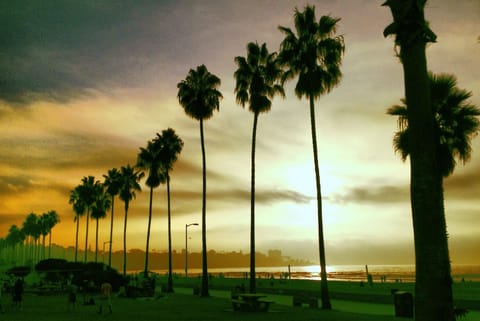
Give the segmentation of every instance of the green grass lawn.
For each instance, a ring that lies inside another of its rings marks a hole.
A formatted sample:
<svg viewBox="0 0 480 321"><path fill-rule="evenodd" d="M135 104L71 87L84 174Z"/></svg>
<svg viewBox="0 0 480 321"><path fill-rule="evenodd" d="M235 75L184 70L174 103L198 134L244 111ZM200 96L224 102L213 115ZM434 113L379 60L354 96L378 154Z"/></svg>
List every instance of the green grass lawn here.
<svg viewBox="0 0 480 321"><path fill-rule="evenodd" d="M67 296L40 296L32 294L26 294L21 312L8 309L6 313L0 316L1 319L11 321L31 321L96 320L104 320L108 319L120 321L166 320L191 321L225 321L232 320L245 321L254 320L275 321L300 320L304 321L317 320L336 321L351 320L380 321L397 320L392 316L383 316L337 311L324 311L315 309L293 307L281 304L275 304L271 307L270 312L264 313L233 312L229 299L213 296L206 298L185 294L178 293L155 299L140 299L114 298L113 303L114 310L112 315L106 314L98 315L96 307L79 305L75 311L67 311Z"/></svg>
<svg viewBox="0 0 480 321"><path fill-rule="evenodd" d="M300 280L262 280L258 282L259 292L264 292L275 302L268 313L233 312L230 297L230 290L236 285L249 282L241 279L229 279L215 278L211 280L210 298L203 298L193 295L193 287L199 283L199 278L184 279L176 278L174 284L176 293L153 299L131 299L117 296L113 300L113 315L106 314L98 315L96 306L77 305L75 312L67 309L67 295L38 295L28 292L25 296L22 311L15 311L8 307L6 313L0 316L0 320L13 321L56 321L79 320L83 321L98 320L135 321L154 320L203 321L230 320L247 321L251 320L278 321L286 320L299 321L320 320L324 321L361 320L367 321L408 320L404 318L395 318L393 302L390 292L392 288L407 291L413 291L413 284L397 284L391 283L360 287L359 283L345 282L328 282L332 297L333 311L325 311L303 307L293 307L291 294L298 290L319 294L319 282ZM480 286L477 282L454 283L455 297L479 302ZM469 313L462 321L480 321L480 311L476 310ZM157 285L164 284L165 279L159 278ZM4 297L4 302L8 306L9 298ZM82 303L82 296L79 295L78 302ZM383 300L375 301L382 296ZM339 299L339 295L347 298Z"/></svg>

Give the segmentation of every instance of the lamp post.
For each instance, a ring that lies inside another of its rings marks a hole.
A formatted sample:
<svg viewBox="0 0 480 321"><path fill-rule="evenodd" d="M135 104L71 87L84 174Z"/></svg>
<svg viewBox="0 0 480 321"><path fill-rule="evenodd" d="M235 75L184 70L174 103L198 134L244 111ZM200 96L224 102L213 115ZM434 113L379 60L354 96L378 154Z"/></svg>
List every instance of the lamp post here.
<svg viewBox="0 0 480 321"><path fill-rule="evenodd" d="M102 258L102 262L104 265L105 261L104 259L105 253L105 246L106 244L110 244L112 242L108 241L104 241L103 244Z"/></svg>
<svg viewBox="0 0 480 321"><path fill-rule="evenodd" d="M190 224L186 224L185 227L185 275L187 279L188 277L188 227L191 226L197 226L200 224L196 223L192 223Z"/></svg>

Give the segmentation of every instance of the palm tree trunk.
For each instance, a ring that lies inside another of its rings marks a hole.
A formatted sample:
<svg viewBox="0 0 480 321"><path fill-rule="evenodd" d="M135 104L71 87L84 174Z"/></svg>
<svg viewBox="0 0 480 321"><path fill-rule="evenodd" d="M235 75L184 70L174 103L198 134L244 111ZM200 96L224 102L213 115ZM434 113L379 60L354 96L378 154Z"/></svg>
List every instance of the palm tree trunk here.
<svg viewBox="0 0 480 321"><path fill-rule="evenodd" d="M89 209L86 214L86 228L85 245L84 262L85 263L87 262L88 246L88 240L89 222L89 218L90 216Z"/></svg>
<svg viewBox="0 0 480 321"><path fill-rule="evenodd" d="M424 41L416 41L401 45L401 57L404 69L404 76L409 128L411 132L410 151L411 177L411 200L414 234L416 269L415 302L415 319L419 321L451 321L455 320L453 309L452 282L443 199L442 179L436 157L434 129L427 72L427 66Z"/></svg>
<svg viewBox="0 0 480 321"><path fill-rule="evenodd" d="M50 229L49 236L49 244L48 257L50 260L51 256L51 239L52 233Z"/></svg>
<svg viewBox="0 0 480 321"><path fill-rule="evenodd" d="M112 249L112 239L113 231L114 213L114 195L112 195L112 199L111 216L110 229L109 248L109 253L108 266L111 267Z"/></svg>
<svg viewBox="0 0 480 321"><path fill-rule="evenodd" d="M75 262L77 262L78 256L78 243L79 227L79 217L77 214L76 221L76 229L75 246Z"/></svg>
<svg viewBox="0 0 480 321"><path fill-rule="evenodd" d="M99 219L97 216L96 221L96 232L95 245L96 243L95 250L95 263L99 262L98 261L98 237L99 223Z"/></svg>
<svg viewBox="0 0 480 321"><path fill-rule="evenodd" d="M125 214L124 221L123 240L123 274L124 280L126 277L126 269L127 259L126 240L127 223L128 209L128 203L126 200L125 205Z"/></svg>
<svg viewBox="0 0 480 321"><path fill-rule="evenodd" d="M319 250L321 277L321 295L322 309L330 309L332 308L329 296L327 280L325 247L324 242L323 220L322 205L322 200L320 176L316 135L315 115L314 104L314 96L309 96L310 108L310 114L312 138L316 184L317 198L317 208L318 228Z"/></svg>
<svg viewBox="0 0 480 321"><path fill-rule="evenodd" d="M202 187L203 185L202 202L202 280L201 297L209 296L208 274L207 255L206 230L206 157L204 139L203 123L203 119L200 119L200 134L201 138L202 160L202 172L203 180Z"/></svg>
<svg viewBox="0 0 480 321"><path fill-rule="evenodd" d="M150 187L150 191L149 208L149 213L147 231L146 250L145 256L144 277L148 277L148 273L149 255L149 250L150 232L151 228L152 210L153 188L153 187Z"/></svg>
<svg viewBox="0 0 480 321"><path fill-rule="evenodd" d="M168 170L166 174L167 186L167 197L168 229L168 273L167 292L173 293L173 287L172 266L172 247L171 226L171 221L170 200L170 180Z"/></svg>
<svg viewBox="0 0 480 321"><path fill-rule="evenodd" d="M46 235L42 235L42 259L45 259L45 255L46 241Z"/></svg>
<svg viewBox="0 0 480 321"><path fill-rule="evenodd" d="M256 253L255 248L255 155L256 137L256 133L259 113L255 111L254 118L252 137L251 164L251 212L250 241L250 293L256 293L256 284L255 265L256 267L255 256Z"/></svg>

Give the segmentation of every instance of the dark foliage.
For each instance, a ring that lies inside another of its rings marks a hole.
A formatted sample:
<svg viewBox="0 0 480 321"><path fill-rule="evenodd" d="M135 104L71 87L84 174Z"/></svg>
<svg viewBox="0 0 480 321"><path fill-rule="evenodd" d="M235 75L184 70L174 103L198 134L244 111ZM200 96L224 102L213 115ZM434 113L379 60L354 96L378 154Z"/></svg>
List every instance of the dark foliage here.
<svg viewBox="0 0 480 321"><path fill-rule="evenodd" d="M28 266L19 266L8 269L6 272L6 274L13 275L17 277L24 277L28 275L31 272L31 268Z"/></svg>
<svg viewBox="0 0 480 321"><path fill-rule="evenodd" d="M96 288L99 288L103 282L108 281L112 286L114 291L117 291L123 283L123 277L114 269L109 267L102 263L88 262L89 263L71 262L61 259L48 259L39 262L35 267L37 272L45 272L44 280L51 282L63 282L72 277L72 283L80 287L84 286L84 283L92 281Z"/></svg>

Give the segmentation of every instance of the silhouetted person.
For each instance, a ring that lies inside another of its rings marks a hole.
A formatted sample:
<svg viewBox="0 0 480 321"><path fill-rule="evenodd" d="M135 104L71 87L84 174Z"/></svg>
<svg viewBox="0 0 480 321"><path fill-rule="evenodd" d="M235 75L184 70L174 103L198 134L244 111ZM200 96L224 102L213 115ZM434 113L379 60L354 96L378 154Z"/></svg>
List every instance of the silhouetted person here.
<svg viewBox="0 0 480 321"><path fill-rule="evenodd" d="M3 281L0 281L0 311L2 314L6 312L5 311L3 303L3 293L4 285Z"/></svg>
<svg viewBox="0 0 480 321"><path fill-rule="evenodd" d="M23 280L19 278L18 278L15 283L14 285L13 292L13 303L14 307L20 310L21 310L22 306L23 288Z"/></svg>
<svg viewBox="0 0 480 321"><path fill-rule="evenodd" d="M111 295L112 291L112 287L110 283L106 282L104 282L101 286L100 290L101 294L101 296L99 302L99 309L98 313L101 314L104 305L107 305L109 309L110 315L112 312Z"/></svg>
<svg viewBox="0 0 480 321"><path fill-rule="evenodd" d="M68 310L73 310L74 312L76 305L76 294L77 290L75 285L73 284L69 284L68 287Z"/></svg>

